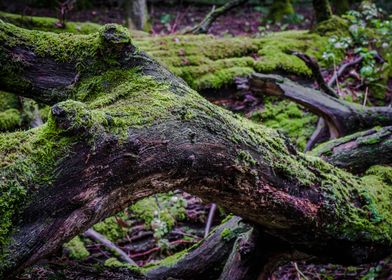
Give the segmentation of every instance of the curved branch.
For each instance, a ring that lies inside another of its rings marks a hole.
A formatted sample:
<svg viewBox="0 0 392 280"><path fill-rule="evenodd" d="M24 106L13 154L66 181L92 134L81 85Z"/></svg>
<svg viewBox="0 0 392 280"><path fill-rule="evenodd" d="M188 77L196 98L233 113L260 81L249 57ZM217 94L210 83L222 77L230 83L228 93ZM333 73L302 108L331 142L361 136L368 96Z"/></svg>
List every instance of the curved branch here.
<svg viewBox="0 0 392 280"><path fill-rule="evenodd" d="M321 90L332 97L339 98L339 95L332 89L330 85L326 83L321 73L321 70L319 65L316 60L307 55L303 53L296 52L292 52L292 54L300 58L309 68L312 72L312 75L318 84Z"/></svg>
<svg viewBox="0 0 392 280"><path fill-rule="evenodd" d="M302 105L314 113L325 119L330 131L331 138L336 138L351 134L361 130L368 129L379 125L384 126L392 125L392 108L388 107L362 107L358 105L340 100L318 91L300 85L278 75L268 75L256 73L251 76L251 87L254 91L287 98L297 103Z"/></svg>

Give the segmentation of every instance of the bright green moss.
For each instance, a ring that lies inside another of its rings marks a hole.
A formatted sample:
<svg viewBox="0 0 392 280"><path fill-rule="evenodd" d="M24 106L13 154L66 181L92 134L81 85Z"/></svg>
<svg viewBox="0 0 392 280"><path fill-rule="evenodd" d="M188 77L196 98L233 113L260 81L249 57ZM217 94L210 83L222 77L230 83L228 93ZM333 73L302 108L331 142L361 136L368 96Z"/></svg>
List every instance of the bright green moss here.
<svg viewBox="0 0 392 280"><path fill-rule="evenodd" d="M286 32L278 32L270 34L260 39L258 44L259 46L258 54L260 58L255 65L255 70L258 72L266 73L280 70L289 73L307 76L311 75L310 69L306 66L304 62L297 57L289 54L292 51L299 51L307 54L313 57L321 57L321 51L324 47L327 41L326 39L317 35L308 33L303 31L288 31Z"/></svg>
<svg viewBox="0 0 392 280"><path fill-rule="evenodd" d="M228 241L232 238L233 232L233 231L228 228L224 228L222 232L221 233L221 238L226 241Z"/></svg>
<svg viewBox="0 0 392 280"><path fill-rule="evenodd" d="M0 12L0 19L13 24L27 29L33 29L43 31L48 31L58 33L63 33L84 34L88 34L96 32L100 29L101 25L89 22L67 22L64 28L57 27L58 19L46 17L38 17L24 16L10 13Z"/></svg>
<svg viewBox="0 0 392 280"><path fill-rule="evenodd" d="M372 176L370 175L376 176L387 184L392 185L392 167L388 166L386 166L376 165L371 167L366 171L365 175L368 176Z"/></svg>
<svg viewBox="0 0 392 280"><path fill-rule="evenodd" d="M256 112L250 117L254 121L259 122L269 127L281 130L293 141L300 150L304 150L307 142L315 128L317 117L313 114L304 111L295 103L285 100L277 102L272 99L272 102L267 100L263 111Z"/></svg>
<svg viewBox="0 0 392 280"><path fill-rule="evenodd" d="M148 228L154 229L154 234L157 238L161 238L172 229L177 221L180 221L186 218L186 201L182 197L170 194L160 194L143 199L134 204L129 208L133 216L143 219Z"/></svg>
<svg viewBox="0 0 392 280"><path fill-rule="evenodd" d="M86 248L84 244L84 243L79 236L77 236L74 238L69 242L63 245L68 251L69 257L76 260L83 260L89 256L90 254Z"/></svg>
<svg viewBox="0 0 392 280"><path fill-rule="evenodd" d="M332 16L329 20L323 21L316 25L313 31L323 36L326 36L337 35L340 37L350 37L349 30L349 26L347 22L343 19L337 16Z"/></svg>
<svg viewBox="0 0 392 280"><path fill-rule="evenodd" d="M94 225L93 228L98 232L103 235L110 240L110 241L115 242L120 239L125 237L127 233L127 229L118 224L115 217L111 217L107 218L101 222ZM126 215L122 212L116 215L119 219L126 220Z"/></svg>
<svg viewBox="0 0 392 280"><path fill-rule="evenodd" d="M11 47L17 45L34 46L35 53L40 56L49 56L54 58L61 62L66 62L73 61L76 57L82 61L84 59L95 54L99 46L99 34L95 33L91 35L75 35L70 33L56 34L50 32L34 31L28 30L0 21L0 39L2 39ZM13 36L6 36L12 31Z"/></svg>
<svg viewBox="0 0 392 280"><path fill-rule="evenodd" d="M8 131L13 130L21 125L22 121L21 115L19 111L16 109L8 109L8 110L1 112L0 113L0 131Z"/></svg>
<svg viewBox="0 0 392 280"><path fill-rule="evenodd" d="M254 71L259 72L265 72L284 71L290 73L308 76L312 73L303 62L295 56L287 53L294 50L304 52L312 56L319 56L326 43L327 39L314 34L310 34L304 31L289 31L287 32L277 32L261 38L215 38L211 36L173 36L153 38L143 38L135 40L135 44L166 66L174 73L184 79L193 89L216 88L233 82L233 78L240 76L245 76Z"/></svg>
<svg viewBox="0 0 392 280"><path fill-rule="evenodd" d="M106 259L103 266L107 267L126 268L138 273L142 274L144 270L140 267L119 261L117 258L113 257Z"/></svg>
<svg viewBox="0 0 392 280"><path fill-rule="evenodd" d="M218 89L225 85L232 84L234 80L234 78L239 77L245 77L249 75L255 71L249 67L233 67L229 68L220 70L213 73L207 74L201 77L194 83L194 87L200 90L205 89L211 88Z"/></svg>

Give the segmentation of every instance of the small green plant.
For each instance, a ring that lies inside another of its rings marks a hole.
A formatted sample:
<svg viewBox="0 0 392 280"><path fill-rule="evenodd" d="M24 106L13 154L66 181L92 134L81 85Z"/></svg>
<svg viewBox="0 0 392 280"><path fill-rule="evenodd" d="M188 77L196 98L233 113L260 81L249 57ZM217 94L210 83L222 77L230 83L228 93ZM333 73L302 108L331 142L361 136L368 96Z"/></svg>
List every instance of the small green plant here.
<svg viewBox="0 0 392 280"><path fill-rule="evenodd" d="M168 194L161 194L152 196L142 200L135 204L130 207L131 212L136 216L144 220L147 226L152 229L154 233L154 237L159 241L164 238L165 235L170 232L176 222L176 221L186 219L186 200L179 195L170 193Z"/></svg>
<svg viewBox="0 0 392 280"><path fill-rule="evenodd" d="M336 66L342 59L348 55L358 55L362 57L361 65L359 70L359 74L361 79L361 84L371 89L373 97L382 98L385 94L378 94L377 91L381 92L385 91L385 82L379 82L383 79L386 80L392 73L391 67L392 57L390 53L390 43L392 40L392 17L385 18L382 10L377 8L375 4L364 3L359 11L350 11L346 14L343 17L349 25L349 37L345 37L334 35L329 38L329 42L324 51L322 56L324 64L328 66L333 65L335 71ZM385 62L376 58L384 57Z"/></svg>

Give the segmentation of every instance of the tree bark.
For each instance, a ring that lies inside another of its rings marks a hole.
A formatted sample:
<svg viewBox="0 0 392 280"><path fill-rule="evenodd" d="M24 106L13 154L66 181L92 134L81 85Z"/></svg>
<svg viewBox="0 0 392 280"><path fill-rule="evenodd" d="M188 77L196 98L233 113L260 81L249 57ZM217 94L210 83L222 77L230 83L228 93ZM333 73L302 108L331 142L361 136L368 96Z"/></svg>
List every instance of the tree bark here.
<svg viewBox="0 0 392 280"><path fill-rule="evenodd" d="M392 241L392 222L389 218L392 190L384 185L372 186L372 192L362 180L311 156L297 152L286 137L275 131L253 123L211 104L188 87L185 83L133 46L126 30L116 25L106 25L98 33L87 36L59 35L21 29L0 21L0 88L53 106L47 123L34 130L0 135L0 184L2 202L11 206L0 210L2 259L0 271L5 275L12 275L51 253L74 236L135 201L152 194L180 188L207 201L213 201L242 217L260 226L269 234L305 251L343 261L361 262L381 257L390 252Z"/></svg>
<svg viewBox="0 0 392 280"><path fill-rule="evenodd" d="M148 21L148 16L147 5L146 0L126 0L127 19L128 27L131 30L145 30L147 21Z"/></svg>
<svg viewBox="0 0 392 280"><path fill-rule="evenodd" d="M278 22L282 20L285 16L290 15L295 13L291 0L275 0L271 5L269 13L267 17L275 22Z"/></svg>
<svg viewBox="0 0 392 280"><path fill-rule="evenodd" d="M330 4L328 0L313 0L313 7L315 14L316 21L319 23L320 22L325 21L331 18L332 16L332 10Z"/></svg>

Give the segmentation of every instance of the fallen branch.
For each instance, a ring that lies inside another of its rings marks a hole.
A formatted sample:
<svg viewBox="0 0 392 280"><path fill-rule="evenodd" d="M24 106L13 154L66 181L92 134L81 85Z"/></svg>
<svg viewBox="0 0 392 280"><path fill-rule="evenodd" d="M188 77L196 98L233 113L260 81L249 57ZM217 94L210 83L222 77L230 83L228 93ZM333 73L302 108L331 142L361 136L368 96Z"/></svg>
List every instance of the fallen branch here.
<svg viewBox="0 0 392 280"><path fill-rule="evenodd" d="M364 57L360 56L358 57L352 61L342 64L337 71L335 71L333 75L329 81L328 81L327 85L330 87L334 86L334 85L341 76L344 75L349 68L361 62L362 62L363 58Z"/></svg>
<svg viewBox="0 0 392 280"><path fill-rule="evenodd" d="M392 124L392 109L388 107L364 107L338 99L316 90L302 86L290 80L277 75L269 75L254 73L250 79L250 87L253 91L287 98L303 106L324 119L328 125L330 136L333 139L354 133L365 129L369 129L378 126L387 126Z"/></svg>
<svg viewBox="0 0 392 280"><path fill-rule="evenodd" d="M210 209L208 216L207 222L206 224L204 237L207 237L210 231L214 216L216 209L216 204L214 203L212 203Z"/></svg>
<svg viewBox="0 0 392 280"><path fill-rule="evenodd" d="M217 227L209 237L201 241L193 250L181 257L176 261L169 264L165 264L165 260L155 268L150 269L146 274L149 279L166 279L170 278L179 279L214 279L213 275L214 271L218 276L220 272L216 268L224 265L232 250L233 246L240 235L251 230L250 226L242 221L240 217L234 217L225 223Z"/></svg>
<svg viewBox="0 0 392 280"><path fill-rule="evenodd" d="M131 265L137 266L136 262L133 261L124 251L117 247L114 243L107 239L102 235L91 228L84 233L84 236L99 242L101 243L110 250L114 252L119 255L119 258L126 263L130 264Z"/></svg>
<svg viewBox="0 0 392 280"><path fill-rule="evenodd" d="M326 141L330 139L328 126L326 125L325 120L321 117L319 117L317 123L316 128L309 139L306 145L304 152L307 152L313 149L314 146L319 143Z"/></svg>
<svg viewBox="0 0 392 280"><path fill-rule="evenodd" d="M326 83L322 75L320 67L316 60L307 55L303 53L297 52L292 52L292 54L296 56L302 60L308 66L312 73L313 78L315 79L319 86L322 91L331 96L337 98L339 98L338 92L337 94L336 91L331 88L331 86Z"/></svg>
<svg viewBox="0 0 392 280"><path fill-rule="evenodd" d="M185 34L189 33L198 34L203 34L207 33L211 26L214 21L220 16L224 14L234 8L248 1L246 0L232 0L227 2L227 3L220 7L215 9L215 6L211 11L200 23L189 30L183 30Z"/></svg>

